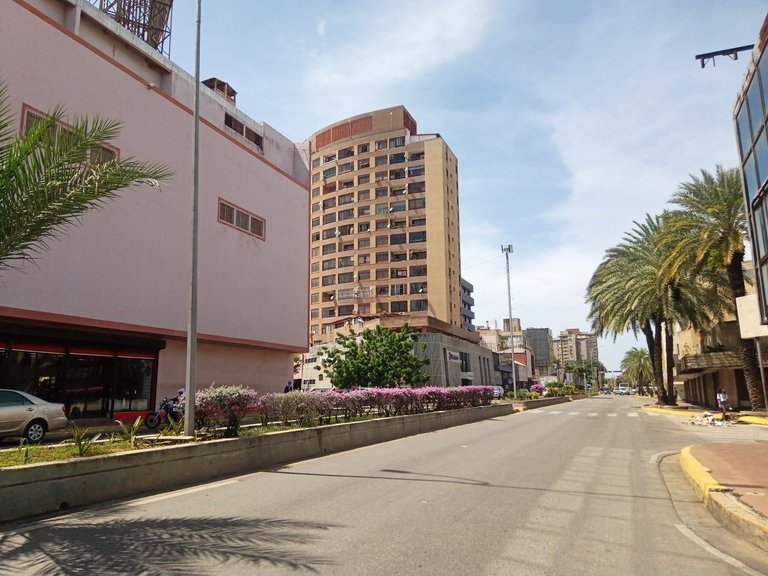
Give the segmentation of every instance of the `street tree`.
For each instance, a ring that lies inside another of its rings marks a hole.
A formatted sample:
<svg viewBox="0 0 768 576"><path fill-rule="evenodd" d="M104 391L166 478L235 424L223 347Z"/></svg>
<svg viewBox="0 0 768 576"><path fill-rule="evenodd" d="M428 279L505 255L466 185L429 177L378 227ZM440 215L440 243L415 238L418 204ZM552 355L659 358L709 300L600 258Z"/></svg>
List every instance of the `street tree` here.
<svg viewBox="0 0 768 576"><path fill-rule="evenodd" d="M738 323L738 312L735 305L736 299L746 294L745 278L743 272L744 246L747 230L747 221L743 198L740 171L735 168L726 169L718 164L714 175L703 169L700 176L690 175L690 181L682 183L669 202L680 208L665 213L662 245L666 247L666 277L674 277L690 267L700 272L722 271L726 273L730 300L728 308L733 311ZM748 393L753 410L765 409L766 401L762 392L759 364L753 341L741 338L739 349Z"/></svg>
<svg viewBox="0 0 768 576"><path fill-rule="evenodd" d="M373 387L420 386L429 382L429 377L423 370L429 363L429 357L417 354L417 350L423 354L427 345L418 343L418 333L413 331L406 322L399 330L391 330L380 326L357 333L351 331L348 335L338 334L333 348L325 347L317 354L323 358L323 368L329 377L334 387L348 389L356 386L363 387Z"/></svg>
<svg viewBox="0 0 768 576"><path fill-rule="evenodd" d="M653 381L654 376L653 371L653 367L650 356L647 349L634 347L626 352L621 362L622 376L630 383L638 387L641 392Z"/></svg>
<svg viewBox="0 0 768 576"><path fill-rule="evenodd" d="M142 162L132 158L106 158L103 145L118 136L121 124L113 120L80 118L70 124L64 124L65 113L62 107L28 125L23 134L17 134L10 108L6 85L0 83L0 270L18 269L27 261L31 261L48 247L48 242L68 226L75 225L86 211L98 207L115 198L120 190L142 184L158 187L159 183L173 175L168 168L160 164Z"/></svg>

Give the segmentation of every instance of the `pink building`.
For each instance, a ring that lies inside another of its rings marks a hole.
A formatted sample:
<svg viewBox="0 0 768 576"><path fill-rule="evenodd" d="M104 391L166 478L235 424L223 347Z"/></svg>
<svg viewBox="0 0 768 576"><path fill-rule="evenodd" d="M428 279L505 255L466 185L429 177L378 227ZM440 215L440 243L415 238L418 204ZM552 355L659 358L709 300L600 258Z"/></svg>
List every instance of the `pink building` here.
<svg viewBox="0 0 768 576"><path fill-rule="evenodd" d="M0 80L5 82L20 131L40 113L64 104L69 118L83 115L116 118L124 123L120 138L106 146L111 153L171 165L176 175L159 191L144 186L127 190L101 210L86 213L80 225L67 230L30 266L0 273L0 387L16 388L68 404L72 415L105 415L114 411L151 409L158 399L184 385L190 265L194 79L89 3L72 0L14 0L0 2ZM282 390L293 374L292 356L307 349L309 193L306 162L295 145L270 126L250 119L236 108L231 86L213 78L201 87L201 138L198 313L198 385L246 384L261 392Z"/></svg>

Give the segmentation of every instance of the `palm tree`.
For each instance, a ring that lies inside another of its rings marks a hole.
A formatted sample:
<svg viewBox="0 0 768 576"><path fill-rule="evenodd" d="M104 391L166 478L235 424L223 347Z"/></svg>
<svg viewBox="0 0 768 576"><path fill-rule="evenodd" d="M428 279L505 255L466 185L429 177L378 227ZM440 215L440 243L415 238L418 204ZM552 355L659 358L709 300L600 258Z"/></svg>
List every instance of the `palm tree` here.
<svg viewBox="0 0 768 576"><path fill-rule="evenodd" d="M660 404L674 403L673 387L672 326L676 322L700 326L723 312L717 289L717 278L695 276L685 271L674 277L664 277L662 264L665 258L659 241L662 218L646 215L645 221L635 224L635 229L626 235L621 243L609 250L593 275L587 288L587 300L590 304L589 318L595 331L602 335L617 335L628 331L644 333L650 357ZM666 372L662 356L663 349L666 349Z"/></svg>
<svg viewBox="0 0 768 576"><path fill-rule="evenodd" d="M735 299L746 294L742 265L744 258L744 245L747 228L740 173L737 168L725 169L719 164L714 175L702 169L700 177L691 175L691 181L682 183L669 202L681 208L666 213L662 241L668 248L665 264L667 277L673 277L686 268L695 267L698 272L725 271L730 292L731 307L735 311ZM740 353L749 396L753 410L765 409L766 404L761 391L760 370L754 345L750 340L742 339L740 343Z"/></svg>
<svg viewBox="0 0 768 576"><path fill-rule="evenodd" d="M635 347L626 352L621 362L622 376L628 381L632 383L642 390L653 380L654 376L652 363L648 351L644 349Z"/></svg>
<svg viewBox="0 0 768 576"><path fill-rule="evenodd" d="M80 119L71 126L63 126L64 110L60 108L36 121L22 134L16 134L5 85L0 83L0 270L19 267L47 248L46 242L67 226L75 224L83 213L117 196L117 191L137 184L148 184L155 187L172 175L171 171L163 165L143 163L132 158L101 160L100 152L106 142L118 136L120 127L118 122L96 118L92 120Z"/></svg>

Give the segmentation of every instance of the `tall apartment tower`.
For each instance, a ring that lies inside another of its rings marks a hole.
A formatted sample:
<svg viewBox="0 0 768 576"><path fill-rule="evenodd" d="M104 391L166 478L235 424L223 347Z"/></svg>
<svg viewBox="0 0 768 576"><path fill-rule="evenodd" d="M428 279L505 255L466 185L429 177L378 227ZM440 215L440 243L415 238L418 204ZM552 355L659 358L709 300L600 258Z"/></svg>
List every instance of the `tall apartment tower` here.
<svg viewBox="0 0 768 576"><path fill-rule="evenodd" d="M458 329L462 328L462 290L460 268L458 173L456 157L439 134L418 134L416 122L403 106L396 106L341 120L313 134L309 139L311 175L310 310L309 331L312 344L330 339L341 320L416 313L433 317Z"/></svg>
<svg viewBox="0 0 768 576"><path fill-rule="evenodd" d="M525 331L534 353L535 362L535 366L537 374L545 376L555 375L554 365L554 350L553 339L551 329L547 328L527 328Z"/></svg>
<svg viewBox="0 0 768 576"><path fill-rule="evenodd" d="M599 361L598 347L597 338L594 333L590 333L582 332L578 329L573 328L560 332L559 337L553 340L555 356L560 362L562 367L582 360L587 361L592 360L594 363Z"/></svg>

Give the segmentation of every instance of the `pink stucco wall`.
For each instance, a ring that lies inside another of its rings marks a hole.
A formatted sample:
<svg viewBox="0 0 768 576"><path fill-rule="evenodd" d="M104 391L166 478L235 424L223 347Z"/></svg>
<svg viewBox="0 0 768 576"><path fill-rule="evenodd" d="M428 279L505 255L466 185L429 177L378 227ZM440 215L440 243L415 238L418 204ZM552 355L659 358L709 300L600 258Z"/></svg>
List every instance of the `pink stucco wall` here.
<svg viewBox="0 0 768 576"><path fill-rule="evenodd" d="M37 260L37 265L26 265L23 272L7 271L0 276L0 306L107 322L142 326L142 332L166 334L186 332L190 270L193 121L188 79L180 77L168 85L179 86L179 94L164 95L159 89L148 89L143 79L157 73L144 63L145 70L131 70L138 78L25 8L25 2L0 1L0 77L7 83L11 109L20 122L24 105L46 112L63 103L70 119L81 115L104 116L121 120L125 126L115 143L122 157L134 156L172 166L175 176L158 191L144 186L126 191L99 211L86 213L80 225L66 230ZM202 108L213 115L202 118L219 129L201 124L199 293L198 330L202 338L283 351L280 356L284 363L287 351L304 349L307 339L308 193L300 170L290 176L260 159L234 137L228 137L221 104L210 102ZM219 197L266 219L266 242L217 221Z"/></svg>

